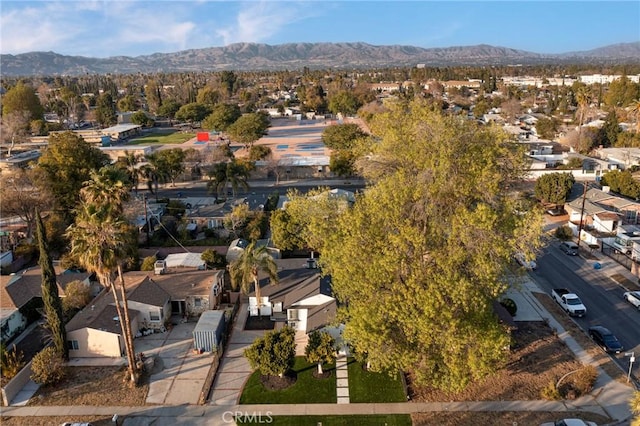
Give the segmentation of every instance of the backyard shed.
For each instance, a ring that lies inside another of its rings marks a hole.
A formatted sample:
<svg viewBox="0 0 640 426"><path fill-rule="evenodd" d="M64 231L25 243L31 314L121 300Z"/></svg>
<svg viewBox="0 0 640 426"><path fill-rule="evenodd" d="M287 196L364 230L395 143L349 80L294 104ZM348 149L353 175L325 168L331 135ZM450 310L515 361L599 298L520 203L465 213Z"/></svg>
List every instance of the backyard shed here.
<svg viewBox="0 0 640 426"><path fill-rule="evenodd" d="M218 348L221 344L222 337L224 332L225 322L224 310L209 310L203 312L193 331L194 349L210 352Z"/></svg>

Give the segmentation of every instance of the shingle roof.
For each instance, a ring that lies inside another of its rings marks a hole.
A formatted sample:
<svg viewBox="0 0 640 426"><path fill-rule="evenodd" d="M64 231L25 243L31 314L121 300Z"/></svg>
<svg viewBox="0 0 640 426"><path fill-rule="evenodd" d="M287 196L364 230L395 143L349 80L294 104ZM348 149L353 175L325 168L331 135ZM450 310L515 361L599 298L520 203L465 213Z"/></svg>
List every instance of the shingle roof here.
<svg viewBox="0 0 640 426"><path fill-rule="evenodd" d="M117 334L121 334L121 327L119 321L117 320L118 316L111 291L104 291L102 294L92 301L92 303L79 312L67 323L66 328L67 332L86 328L90 328L109 332ZM132 319L139 315L138 310L129 309L129 318Z"/></svg>
<svg viewBox="0 0 640 426"><path fill-rule="evenodd" d="M37 297L41 297L41 288L42 280L40 267L35 267L23 271L14 275L4 276L0 276L0 285L1 289L0 296L0 307L5 308L20 308L32 299ZM64 297L64 289L69 282L76 280L84 280L91 274L85 273L63 273L62 268L56 268L58 288L59 295Z"/></svg>
<svg viewBox="0 0 640 426"><path fill-rule="evenodd" d="M144 276L128 295L128 300L146 304L151 306L164 307L167 302L172 297L164 289L148 276Z"/></svg>
<svg viewBox="0 0 640 426"><path fill-rule="evenodd" d="M195 296L208 294L213 284L215 283L217 275L224 274L223 270L207 270L203 271L188 271L159 275L153 275L149 272L143 271L135 271L129 272L124 275L127 286L132 285L136 282L139 282L148 277L154 281L161 289L169 295L172 300L179 300L184 299L188 296Z"/></svg>
<svg viewBox="0 0 640 426"><path fill-rule="evenodd" d="M337 307L337 301L333 300L322 305L316 306L309 309L307 315L307 319L306 332L308 333L328 325L335 319Z"/></svg>

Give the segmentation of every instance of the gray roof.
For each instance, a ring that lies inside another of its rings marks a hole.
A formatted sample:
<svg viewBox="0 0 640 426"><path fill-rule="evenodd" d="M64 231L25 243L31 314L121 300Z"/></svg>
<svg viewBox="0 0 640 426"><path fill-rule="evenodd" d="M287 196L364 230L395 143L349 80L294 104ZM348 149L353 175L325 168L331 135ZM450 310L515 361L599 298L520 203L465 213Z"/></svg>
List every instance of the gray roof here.
<svg viewBox="0 0 640 426"><path fill-rule="evenodd" d="M105 291L78 313L67 323L66 328L67 332L87 328L105 331L117 334L121 334L121 327L118 318L117 310L113 298L113 294L109 291ZM133 309L129 309L129 318L132 319L138 316L139 312Z"/></svg>
<svg viewBox="0 0 640 426"><path fill-rule="evenodd" d="M148 276L145 276L131 292L128 296L128 300L146 304L151 306L164 307L171 297L164 289Z"/></svg>

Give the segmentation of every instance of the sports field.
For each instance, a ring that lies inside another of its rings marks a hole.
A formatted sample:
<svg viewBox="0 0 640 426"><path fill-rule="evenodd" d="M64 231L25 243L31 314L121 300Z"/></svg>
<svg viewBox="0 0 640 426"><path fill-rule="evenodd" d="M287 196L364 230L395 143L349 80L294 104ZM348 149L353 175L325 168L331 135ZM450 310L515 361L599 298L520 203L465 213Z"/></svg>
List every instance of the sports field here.
<svg viewBox="0 0 640 426"><path fill-rule="evenodd" d="M167 130L164 130L152 133L148 135L130 140L127 144L130 145L146 145L181 144L195 137L195 133L190 132L186 133L176 130L171 129Z"/></svg>

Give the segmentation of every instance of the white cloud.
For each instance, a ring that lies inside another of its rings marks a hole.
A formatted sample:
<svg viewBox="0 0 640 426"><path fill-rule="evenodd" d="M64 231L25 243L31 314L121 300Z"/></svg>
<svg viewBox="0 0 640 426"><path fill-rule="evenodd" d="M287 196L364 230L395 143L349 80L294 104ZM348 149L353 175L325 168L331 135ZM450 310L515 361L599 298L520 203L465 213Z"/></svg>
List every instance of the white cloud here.
<svg viewBox="0 0 640 426"><path fill-rule="evenodd" d="M318 15L309 3L299 2L278 2L261 0L261 1L242 3L242 9L238 12L236 20L233 24L216 30L215 32L218 37L222 38L224 45L240 42L263 42L270 39L274 35L286 29L287 25Z"/></svg>
<svg viewBox="0 0 640 426"><path fill-rule="evenodd" d="M78 34L76 27L67 24L68 19L65 15L64 7L60 7L59 3L44 2L31 7L7 10L6 5L0 17L0 52L5 53L21 53L29 51L41 51L56 50L59 46L72 41Z"/></svg>

